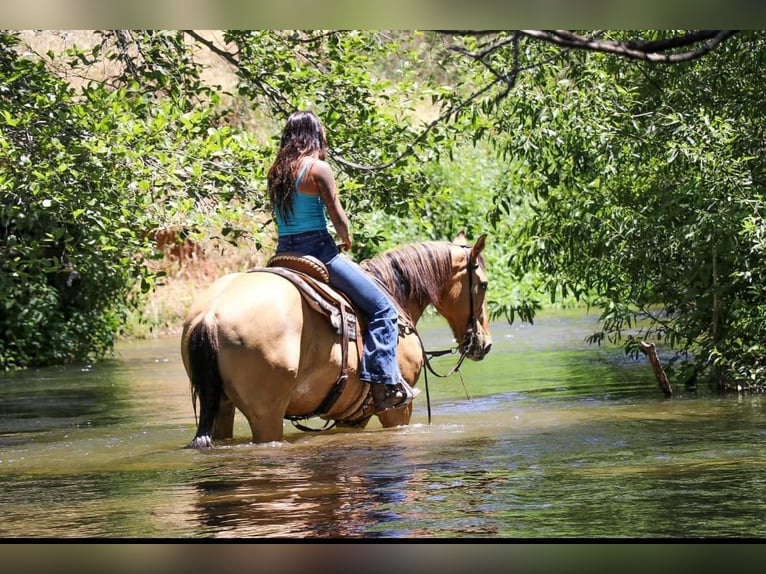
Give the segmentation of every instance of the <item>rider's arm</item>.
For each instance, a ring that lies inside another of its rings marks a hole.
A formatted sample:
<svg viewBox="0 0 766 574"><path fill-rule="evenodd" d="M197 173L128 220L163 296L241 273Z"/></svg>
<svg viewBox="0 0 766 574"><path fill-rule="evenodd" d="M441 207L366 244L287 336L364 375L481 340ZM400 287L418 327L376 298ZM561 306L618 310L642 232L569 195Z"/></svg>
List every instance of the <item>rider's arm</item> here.
<svg viewBox="0 0 766 574"><path fill-rule="evenodd" d="M311 167L309 176L313 181L319 193L327 208L328 214L338 235L342 241L342 245L345 250L349 250L351 246L350 223L338 197L335 179L331 168L326 162L319 160L313 162Z"/></svg>

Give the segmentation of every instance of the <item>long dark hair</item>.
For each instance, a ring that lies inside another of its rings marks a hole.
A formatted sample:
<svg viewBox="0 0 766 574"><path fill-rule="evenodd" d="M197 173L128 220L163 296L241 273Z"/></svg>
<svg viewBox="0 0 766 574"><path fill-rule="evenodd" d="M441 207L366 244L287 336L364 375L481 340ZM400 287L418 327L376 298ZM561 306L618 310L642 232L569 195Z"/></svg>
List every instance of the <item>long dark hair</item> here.
<svg viewBox="0 0 766 574"><path fill-rule="evenodd" d="M268 172L268 189L272 207L276 211L286 220L291 216L293 207L292 197L295 186L296 172L298 165L303 158L319 151L318 158L324 161L326 157L327 143L324 129L319 119L312 111L304 110L292 113L289 117L283 130L280 146L275 160Z"/></svg>

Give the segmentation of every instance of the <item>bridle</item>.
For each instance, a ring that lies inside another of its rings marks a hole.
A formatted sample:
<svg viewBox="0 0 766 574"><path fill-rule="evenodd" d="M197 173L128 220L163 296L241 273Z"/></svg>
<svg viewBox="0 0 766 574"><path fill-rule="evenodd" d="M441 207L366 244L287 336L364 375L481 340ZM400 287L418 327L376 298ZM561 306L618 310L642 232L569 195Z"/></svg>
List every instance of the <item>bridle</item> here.
<svg viewBox="0 0 766 574"><path fill-rule="evenodd" d="M441 374L435 371L430 362L431 358L457 353L460 348L461 344L454 348L434 351L426 351L424 343L417 330L413 329L420 343L423 352L424 364L426 368L424 372L428 417L428 424L431 425L431 407L428 380L428 372L439 378L448 378L457 372L460 377L461 383L468 399L471 399L466 388L460 368L467 355L478 328L478 319L475 312L475 306L473 294L474 272L475 267L471 247L467 246L461 246L466 249L467 257L468 287L469 299L469 316L467 328L463 338L462 346L463 348L457 362L447 373Z"/></svg>

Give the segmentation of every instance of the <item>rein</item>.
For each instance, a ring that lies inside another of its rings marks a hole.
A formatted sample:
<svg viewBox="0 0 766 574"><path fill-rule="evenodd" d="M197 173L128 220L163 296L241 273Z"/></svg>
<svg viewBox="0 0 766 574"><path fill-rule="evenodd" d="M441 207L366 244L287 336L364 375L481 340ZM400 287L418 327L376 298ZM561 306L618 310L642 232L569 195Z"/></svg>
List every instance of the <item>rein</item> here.
<svg viewBox="0 0 766 574"><path fill-rule="evenodd" d="M430 362L430 358L442 356L449 354L455 354L460 346L449 349L434 351L426 351L424 343L418 332L413 328L423 351L424 364L426 368L424 372L428 418L428 424L431 424L432 417L431 412L430 393L428 381L428 372L439 378L448 378L457 372L460 377L461 383L468 399L470 399L460 368L467 355L469 346L465 345L456 364L446 374L441 374L435 371ZM469 310L470 312L467 329L463 340L472 336L476 329L477 322L473 297L473 258L469 246L462 246L467 250L468 292L469 290Z"/></svg>

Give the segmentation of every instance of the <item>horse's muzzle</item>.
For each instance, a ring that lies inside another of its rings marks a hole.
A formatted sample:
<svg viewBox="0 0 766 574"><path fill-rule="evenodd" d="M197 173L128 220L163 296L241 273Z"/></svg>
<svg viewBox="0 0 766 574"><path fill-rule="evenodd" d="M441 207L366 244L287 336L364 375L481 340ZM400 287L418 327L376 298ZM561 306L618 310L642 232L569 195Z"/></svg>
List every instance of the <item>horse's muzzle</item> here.
<svg viewBox="0 0 766 574"><path fill-rule="evenodd" d="M485 345L478 345L476 348L469 351L468 356L472 359L478 361L483 359L489 352L493 344L489 343Z"/></svg>
<svg viewBox="0 0 766 574"><path fill-rule="evenodd" d="M464 336L460 351L465 354L468 358L478 361L483 359L489 352L492 345L491 340L487 342L482 338L476 330L468 330Z"/></svg>

